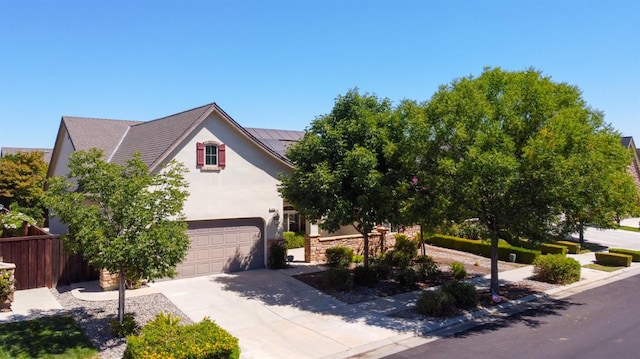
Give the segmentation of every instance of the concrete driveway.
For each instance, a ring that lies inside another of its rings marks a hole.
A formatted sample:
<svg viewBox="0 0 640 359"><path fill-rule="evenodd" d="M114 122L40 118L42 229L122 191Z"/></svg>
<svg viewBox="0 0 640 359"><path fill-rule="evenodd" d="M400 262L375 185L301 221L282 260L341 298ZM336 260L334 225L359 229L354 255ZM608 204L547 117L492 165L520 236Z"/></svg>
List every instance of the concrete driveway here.
<svg viewBox="0 0 640 359"><path fill-rule="evenodd" d="M152 287L162 293L174 303L195 323L207 316L239 339L243 358L345 358L380 346L411 337L416 329L399 320L383 316L386 310L395 309L396 301L388 304L367 302L360 305L347 305L291 277L296 273L319 271L315 266L301 266L284 270L259 269L231 274L225 274L153 283Z"/></svg>
<svg viewBox="0 0 640 359"><path fill-rule="evenodd" d="M618 248L623 248L635 250L640 250L640 232L635 232L623 230L601 230L593 228L587 228L584 234L586 243L587 242L600 245L605 247ZM621 221L621 225L638 228L638 225L640 218L630 218ZM574 234L570 237L577 241L579 238L578 234Z"/></svg>

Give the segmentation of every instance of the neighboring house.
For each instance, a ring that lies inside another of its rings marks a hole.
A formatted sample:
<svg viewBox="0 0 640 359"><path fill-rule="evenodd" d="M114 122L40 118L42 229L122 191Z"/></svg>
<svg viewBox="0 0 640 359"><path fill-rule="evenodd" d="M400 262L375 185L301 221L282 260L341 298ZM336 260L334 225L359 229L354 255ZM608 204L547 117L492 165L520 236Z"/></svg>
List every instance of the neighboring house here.
<svg viewBox="0 0 640 359"><path fill-rule="evenodd" d="M1 158L7 155L20 153L21 152L27 152L25 153L34 152L42 152L44 161L48 164L50 163L52 153L53 149L49 148L27 148L5 147L0 148L0 158Z"/></svg>
<svg viewBox="0 0 640 359"><path fill-rule="evenodd" d="M622 145L626 148L631 152L633 157L632 162L629 167L629 172L634 179L639 192L640 194L640 148L637 148L631 135L626 137L622 137L621 140ZM640 204L640 197L637 202Z"/></svg>
<svg viewBox="0 0 640 359"><path fill-rule="evenodd" d="M285 146L302 138L304 131L268 130L242 127L216 104L213 103L149 122L70 117L62 117L50 163L48 177L66 175L69 155L74 151L101 148L109 162L124 164L136 151L152 172L159 171L163 165L172 160L180 161L190 170L185 175L190 195L187 199L184 207L191 247L184 262L178 266L178 277L187 277L265 267L267 248L270 241L282 238L283 222L292 223L297 217L294 211L284 202L277 189L280 173L290 173L292 165L284 156ZM54 217L50 221L51 233L63 233L67 228Z"/></svg>

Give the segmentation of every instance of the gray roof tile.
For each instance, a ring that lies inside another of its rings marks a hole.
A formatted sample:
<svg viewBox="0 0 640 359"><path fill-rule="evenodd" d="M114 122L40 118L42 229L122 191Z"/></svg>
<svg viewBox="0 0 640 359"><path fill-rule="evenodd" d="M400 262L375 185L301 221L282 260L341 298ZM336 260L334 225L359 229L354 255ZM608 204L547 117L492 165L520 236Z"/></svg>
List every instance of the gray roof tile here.
<svg viewBox="0 0 640 359"><path fill-rule="evenodd" d="M52 148L26 148L6 147L2 147L0 150L0 158L6 155L15 154L22 152L43 152L43 158L46 163L50 163L51 158L53 150Z"/></svg>
<svg viewBox="0 0 640 359"><path fill-rule="evenodd" d="M62 120L68 132L75 150L88 150L92 148L103 149L106 158L110 157L125 134L130 126L140 123L140 121L131 121L103 119L64 116Z"/></svg>

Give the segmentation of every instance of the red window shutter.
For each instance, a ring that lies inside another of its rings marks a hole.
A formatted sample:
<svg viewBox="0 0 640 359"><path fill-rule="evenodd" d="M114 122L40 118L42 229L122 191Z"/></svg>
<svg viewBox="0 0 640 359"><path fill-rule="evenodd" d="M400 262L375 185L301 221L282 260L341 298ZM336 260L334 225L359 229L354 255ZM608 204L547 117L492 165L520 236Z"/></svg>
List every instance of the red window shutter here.
<svg viewBox="0 0 640 359"><path fill-rule="evenodd" d="M205 160L205 147L204 143L197 143L196 159L196 163L197 167L201 167L204 166Z"/></svg>
<svg viewBox="0 0 640 359"><path fill-rule="evenodd" d="M218 144L218 166L221 168L225 168L226 164L226 147L224 144L220 144L219 146Z"/></svg>

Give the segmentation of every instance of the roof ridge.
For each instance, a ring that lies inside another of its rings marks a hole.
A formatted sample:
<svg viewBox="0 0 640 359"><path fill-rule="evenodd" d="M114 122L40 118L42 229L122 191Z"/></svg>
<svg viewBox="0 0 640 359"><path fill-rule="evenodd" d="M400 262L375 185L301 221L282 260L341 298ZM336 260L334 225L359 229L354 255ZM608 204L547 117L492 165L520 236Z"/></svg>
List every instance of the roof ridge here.
<svg viewBox="0 0 640 359"><path fill-rule="evenodd" d="M159 121L164 120L168 118L173 117L192 111L207 107L212 107L210 106L215 105L215 102L213 102L208 104L200 106L195 107L191 109L186 110L173 114L159 118L147 121L143 121L140 123L133 126L135 126L143 124L146 124Z"/></svg>
<svg viewBox="0 0 640 359"><path fill-rule="evenodd" d="M69 119L90 120L108 121L121 122L127 122L144 123L144 121L134 120L115 119L111 118L100 118L90 117L70 116L62 116L64 120L65 119Z"/></svg>

